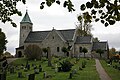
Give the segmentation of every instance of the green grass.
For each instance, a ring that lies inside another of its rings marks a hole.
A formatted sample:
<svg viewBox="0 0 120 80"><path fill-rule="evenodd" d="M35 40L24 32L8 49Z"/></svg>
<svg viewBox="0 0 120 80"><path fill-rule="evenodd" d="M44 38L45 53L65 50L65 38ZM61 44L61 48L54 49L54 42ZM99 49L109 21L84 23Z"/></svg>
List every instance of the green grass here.
<svg viewBox="0 0 120 80"><path fill-rule="evenodd" d="M108 74L111 78L113 80L119 80L120 78L120 71L114 68L113 69L113 65L119 65L120 67L120 64L113 62L114 63L110 66L108 66L105 60L102 60L100 61L103 67Z"/></svg>
<svg viewBox="0 0 120 80"><path fill-rule="evenodd" d="M68 72L59 72L55 73L55 70L50 67L47 66L47 61L45 61L45 59L41 61L29 61L29 64L32 65L33 63L37 65L37 67L40 63L42 66L43 70L47 72L47 74L51 75L53 77L44 79L45 80L100 80L99 77L99 76L96 70L95 64L95 60L93 59L88 60L83 58L81 58L76 64L76 59L74 58L70 59L72 58L67 58L67 59L73 63L74 65L72 68L72 70ZM7 80L27 80L28 78L27 74L35 73L34 72L34 70L32 69L29 71L25 72L22 70L17 71L16 73L12 74L11 75L8 71L7 76ZM22 64L26 64L26 62L27 60L23 58L19 59L18 59L11 64L16 65L20 66L18 65ZM66 59L66 58L63 58L60 60L58 58L54 58L53 57L52 62L53 65L58 64L58 67L59 65L60 67L59 62ZM36 79L34 80L43 80L43 73L45 72L40 72L40 73L35 75L35 77ZM74 74L73 78L71 79L69 79L69 73L72 72L73 69L77 69L77 74ZM84 62L84 59L87 63L85 68L82 69L84 70L79 70L79 65L80 67L83 60ZM17 78L17 73L20 71L22 72L24 77L22 78Z"/></svg>

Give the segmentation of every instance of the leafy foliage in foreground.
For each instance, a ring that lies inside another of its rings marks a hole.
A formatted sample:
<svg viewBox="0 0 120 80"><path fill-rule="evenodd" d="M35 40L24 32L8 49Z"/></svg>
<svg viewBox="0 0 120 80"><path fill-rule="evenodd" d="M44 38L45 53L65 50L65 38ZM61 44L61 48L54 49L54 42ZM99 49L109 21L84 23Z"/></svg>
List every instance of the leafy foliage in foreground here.
<svg viewBox="0 0 120 80"><path fill-rule="evenodd" d="M87 20L91 23L93 18L96 22L99 21L105 25L106 26L115 24L116 21L120 21L120 0L92 0L90 1L89 1L84 4L80 5L80 10L84 11L83 12L84 15L85 14L87 16ZM1 1L0 2L0 8L1 12L0 15L0 19L4 24L6 21L10 22L13 26L14 27L18 26L13 22L13 20L11 18L12 15L17 14L19 16L21 16L22 15L20 11L16 8L18 2L21 1L24 5L26 2L26 0L3 0ZM42 1L40 5L40 9L43 9L46 4L49 8L53 3L59 4L57 5L61 5L62 0L45 0L43 1ZM68 9L68 12L72 12L76 10L74 8L74 3L73 5L72 0L65 0L62 5L63 5L63 7ZM84 12L86 9L90 9L90 12L87 11L88 12Z"/></svg>

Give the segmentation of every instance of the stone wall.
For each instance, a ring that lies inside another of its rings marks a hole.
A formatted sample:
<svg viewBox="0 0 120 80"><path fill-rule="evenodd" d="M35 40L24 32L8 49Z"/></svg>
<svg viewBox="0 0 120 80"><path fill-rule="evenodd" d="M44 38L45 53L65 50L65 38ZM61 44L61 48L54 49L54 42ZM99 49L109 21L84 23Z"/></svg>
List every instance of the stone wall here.
<svg viewBox="0 0 120 80"><path fill-rule="evenodd" d="M50 47L51 51L51 54L57 56L63 56L64 54L61 49L63 48L61 47L67 47L67 45L65 41L63 40L65 39L61 39L63 38L59 36L61 35L57 34L56 30L52 30L54 31L51 31L45 39L44 41L43 39L42 46L44 48ZM59 50L56 49L59 48Z"/></svg>
<svg viewBox="0 0 120 80"><path fill-rule="evenodd" d="M83 53L80 53L80 47L84 48L84 47L89 51L86 53L86 57L91 57L91 54L92 44L75 44L74 47L74 53L76 57L83 57Z"/></svg>

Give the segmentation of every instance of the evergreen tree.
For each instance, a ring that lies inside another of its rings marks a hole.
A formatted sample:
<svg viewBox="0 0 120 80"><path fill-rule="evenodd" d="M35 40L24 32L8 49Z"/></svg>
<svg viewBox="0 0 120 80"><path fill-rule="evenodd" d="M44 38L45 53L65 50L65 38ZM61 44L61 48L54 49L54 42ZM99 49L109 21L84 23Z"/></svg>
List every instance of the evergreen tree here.
<svg viewBox="0 0 120 80"><path fill-rule="evenodd" d="M83 54L84 52L84 56L85 58L85 53L89 52L88 51L85 47L82 49Z"/></svg>
<svg viewBox="0 0 120 80"><path fill-rule="evenodd" d="M6 52L6 44L7 42L6 37L4 31L3 33L0 27L0 57L1 59L1 55L2 55L5 50Z"/></svg>

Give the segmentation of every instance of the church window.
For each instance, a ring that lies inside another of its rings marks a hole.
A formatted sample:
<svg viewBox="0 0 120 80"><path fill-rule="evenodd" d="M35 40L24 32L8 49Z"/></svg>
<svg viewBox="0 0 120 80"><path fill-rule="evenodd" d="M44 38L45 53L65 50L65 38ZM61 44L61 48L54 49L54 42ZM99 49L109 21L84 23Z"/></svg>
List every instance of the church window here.
<svg viewBox="0 0 120 80"><path fill-rule="evenodd" d="M24 38L24 33L23 36Z"/></svg>
<svg viewBox="0 0 120 80"><path fill-rule="evenodd" d="M61 51L60 50L59 46L58 48L57 46L57 52Z"/></svg>
<svg viewBox="0 0 120 80"><path fill-rule="evenodd" d="M26 26L22 26L22 29L26 29Z"/></svg>
<svg viewBox="0 0 120 80"><path fill-rule="evenodd" d="M29 27L29 29L32 29L32 27Z"/></svg>
<svg viewBox="0 0 120 80"><path fill-rule="evenodd" d="M82 50L82 47L79 47L79 51L81 54Z"/></svg>
<svg viewBox="0 0 120 80"><path fill-rule="evenodd" d="M54 39L54 35L52 38Z"/></svg>

